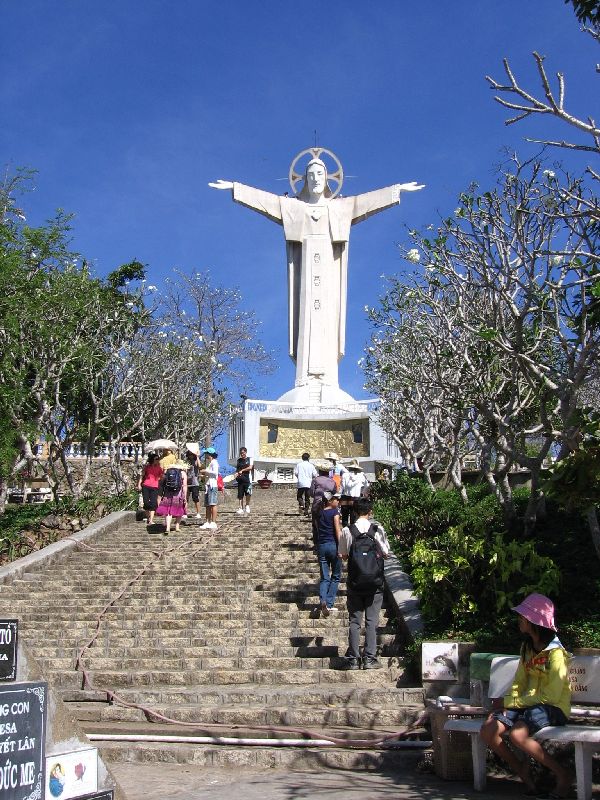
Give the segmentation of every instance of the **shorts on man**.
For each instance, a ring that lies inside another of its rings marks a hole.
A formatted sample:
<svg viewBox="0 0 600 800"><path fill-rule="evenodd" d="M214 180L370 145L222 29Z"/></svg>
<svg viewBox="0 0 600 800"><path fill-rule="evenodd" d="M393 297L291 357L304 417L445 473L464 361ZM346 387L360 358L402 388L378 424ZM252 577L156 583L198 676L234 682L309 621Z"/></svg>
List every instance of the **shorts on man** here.
<svg viewBox="0 0 600 800"><path fill-rule="evenodd" d="M240 500L247 496L252 496L252 487L251 483L243 483L238 481L237 490L237 499Z"/></svg>

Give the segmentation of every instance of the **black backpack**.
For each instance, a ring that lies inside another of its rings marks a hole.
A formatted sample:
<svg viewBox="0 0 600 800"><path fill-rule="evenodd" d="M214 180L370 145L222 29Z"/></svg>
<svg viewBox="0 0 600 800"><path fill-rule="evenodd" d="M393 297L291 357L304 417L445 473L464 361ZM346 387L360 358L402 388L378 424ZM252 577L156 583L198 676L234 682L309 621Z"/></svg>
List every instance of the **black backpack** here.
<svg viewBox="0 0 600 800"><path fill-rule="evenodd" d="M181 490L182 486L182 479L181 472L178 468L170 467L165 471L164 485L165 491L175 494Z"/></svg>
<svg viewBox="0 0 600 800"><path fill-rule="evenodd" d="M384 587L384 560L375 541L375 534L378 525L371 524L368 532L362 534L354 524L349 529L352 536L352 541L348 558L348 575L347 584L349 589L357 594L364 595L372 594L378 591L382 591Z"/></svg>

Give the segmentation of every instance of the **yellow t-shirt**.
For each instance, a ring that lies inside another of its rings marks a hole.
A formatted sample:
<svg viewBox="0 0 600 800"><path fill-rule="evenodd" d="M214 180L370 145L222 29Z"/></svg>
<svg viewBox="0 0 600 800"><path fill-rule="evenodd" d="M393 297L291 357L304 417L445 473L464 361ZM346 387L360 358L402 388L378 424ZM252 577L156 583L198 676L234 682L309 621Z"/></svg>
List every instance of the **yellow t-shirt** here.
<svg viewBox="0 0 600 800"><path fill-rule="evenodd" d="M511 692L504 697L504 706L508 708L524 708L539 704L545 704L559 707L568 718L571 708L571 693L568 677L568 671L570 656L556 637L544 650L536 654L532 651L528 651L520 659Z"/></svg>

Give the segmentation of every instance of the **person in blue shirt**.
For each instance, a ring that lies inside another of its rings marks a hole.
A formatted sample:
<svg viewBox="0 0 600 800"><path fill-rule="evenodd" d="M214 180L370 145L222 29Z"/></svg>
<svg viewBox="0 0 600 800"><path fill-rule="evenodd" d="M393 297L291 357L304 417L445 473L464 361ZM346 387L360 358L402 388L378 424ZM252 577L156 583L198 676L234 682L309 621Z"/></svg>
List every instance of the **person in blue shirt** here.
<svg viewBox="0 0 600 800"><path fill-rule="evenodd" d="M317 550L321 575L319 590L320 605L319 609L321 614L326 617L337 612L335 605L342 569L342 562L338 554L338 547L341 531L339 504L340 495L332 492L326 491L323 496L324 504L318 518L317 525Z"/></svg>

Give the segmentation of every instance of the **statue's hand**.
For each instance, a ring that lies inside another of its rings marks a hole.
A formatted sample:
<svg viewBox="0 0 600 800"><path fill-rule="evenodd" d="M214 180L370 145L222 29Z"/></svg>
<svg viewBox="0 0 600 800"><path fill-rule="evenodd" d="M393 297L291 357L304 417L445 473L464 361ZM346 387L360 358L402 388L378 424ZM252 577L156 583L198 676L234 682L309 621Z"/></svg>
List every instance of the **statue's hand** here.
<svg viewBox="0 0 600 800"><path fill-rule="evenodd" d="M208 185L213 188L218 189L233 189L233 182L219 179L215 182L209 182Z"/></svg>
<svg viewBox="0 0 600 800"><path fill-rule="evenodd" d="M399 191L416 191L421 189L426 186L418 183L414 181L408 183L400 184L398 186Z"/></svg>

